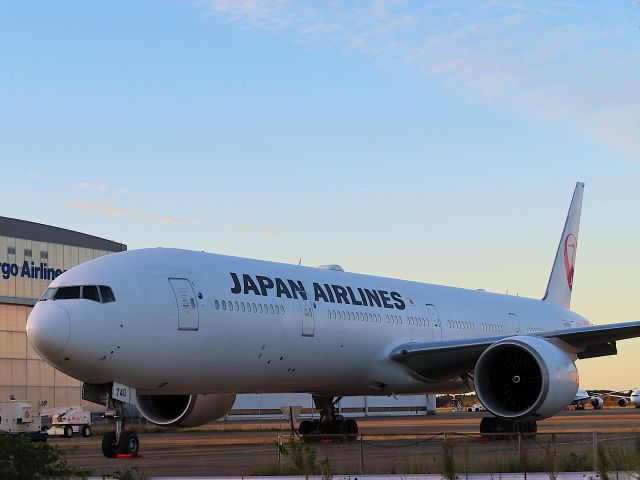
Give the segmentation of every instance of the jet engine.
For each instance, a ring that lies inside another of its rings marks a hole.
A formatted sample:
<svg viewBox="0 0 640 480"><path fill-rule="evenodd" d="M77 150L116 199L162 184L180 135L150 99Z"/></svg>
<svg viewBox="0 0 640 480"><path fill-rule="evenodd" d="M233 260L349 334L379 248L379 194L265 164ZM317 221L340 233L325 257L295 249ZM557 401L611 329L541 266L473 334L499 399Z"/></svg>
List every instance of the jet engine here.
<svg viewBox="0 0 640 480"><path fill-rule="evenodd" d="M578 372L573 360L562 350L543 338L531 336L514 336L495 342L484 351L476 363L474 378L477 395L484 406L493 414L504 419L517 421L526 420L538 420L552 416L564 409L574 400L578 387Z"/></svg>
<svg viewBox="0 0 640 480"><path fill-rule="evenodd" d="M163 426L170 426L175 425L185 427L199 426L224 416L232 407L236 396L233 392L228 394L206 394L183 395L137 395L137 405L139 410L145 418L154 423Z"/></svg>
<svg viewBox="0 0 640 480"><path fill-rule="evenodd" d="M623 398L620 398L617 403L621 407L626 407L628 403L627 399Z"/></svg>
<svg viewBox="0 0 640 480"><path fill-rule="evenodd" d="M601 397L597 396L593 396L591 399L591 404L593 408L597 410L601 410L603 406L604 402L604 401Z"/></svg>

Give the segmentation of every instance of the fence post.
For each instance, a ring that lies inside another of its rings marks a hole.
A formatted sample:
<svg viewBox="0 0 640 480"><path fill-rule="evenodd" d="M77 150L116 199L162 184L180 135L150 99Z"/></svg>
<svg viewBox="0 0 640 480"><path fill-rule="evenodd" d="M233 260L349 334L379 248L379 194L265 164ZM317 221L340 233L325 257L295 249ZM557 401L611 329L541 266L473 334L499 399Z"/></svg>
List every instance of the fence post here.
<svg viewBox="0 0 640 480"><path fill-rule="evenodd" d="M277 435L277 440L278 460L278 465L281 465L282 463L282 442L281 435Z"/></svg>
<svg viewBox="0 0 640 480"><path fill-rule="evenodd" d="M520 460L521 462L522 458L522 434L520 433L518 433L518 457Z"/></svg>
<svg viewBox="0 0 640 480"><path fill-rule="evenodd" d="M597 471L598 459L598 435L596 431L594 431L592 435L593 458L593 469Z"/></svg>
<svg viewBox="0 0 640 480"><path fill-rule="evenodd" d="M364 474L364 461L363 442L363 436L364 435L360 434L360 457L361 469L361 473Z"/></svg>
<svg viewBox="0 0 640 480"><path fill-rule="evenodd" d="M467 442L468 438L465 434L464 441L464 460L465 476L465 480L468 480L469 470L469 465L468 444Z"/></svg>

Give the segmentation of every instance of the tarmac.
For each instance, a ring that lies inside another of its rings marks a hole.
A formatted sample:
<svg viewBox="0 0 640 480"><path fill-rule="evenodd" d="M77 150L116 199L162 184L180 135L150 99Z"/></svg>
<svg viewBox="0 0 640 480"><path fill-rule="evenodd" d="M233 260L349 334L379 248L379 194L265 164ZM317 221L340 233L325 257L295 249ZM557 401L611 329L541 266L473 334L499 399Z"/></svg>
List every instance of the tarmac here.
<svg viewBox="0 0 640 480"><path fill-rule="evenodd" d="M361 435L355 442L324 442L312 447L318 460L328 459L335 474L396 473L417 468L432 474L436 472L443 439L442 432L448 432L448 438L456 438L454 454L458 457L493 460L524 451L542 452L549 438L575 453L576 458L586 463L593 450L593 441L620 442L625 445L640 444L640 409L624 408L612 408L607 410L564 411L554 417L538 422L538 436L536 440L495 442L483 442L479 435L480 420L487 412L466 412L462 413L440 412L436 416L386 417L373 417L357 419ZM66 457L71 465L91 471L93 475L106 475L119 471L134 470L147 477L174 476L233 476L266 474L278 463L278 437L285 444L291 433L286 422L277 420L215 422L200 429L175 433L139 433L141 458L106 459L101 452L101 437L96 435L89 438L50 438L48 442L69 450ZM411 462L420 464L412 467Z"/></svg>

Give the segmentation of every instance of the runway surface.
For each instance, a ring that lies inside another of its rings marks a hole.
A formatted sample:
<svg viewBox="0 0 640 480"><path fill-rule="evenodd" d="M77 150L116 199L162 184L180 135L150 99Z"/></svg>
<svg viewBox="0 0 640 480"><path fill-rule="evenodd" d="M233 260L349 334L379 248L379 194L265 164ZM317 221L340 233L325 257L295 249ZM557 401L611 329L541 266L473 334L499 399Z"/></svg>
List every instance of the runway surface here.
<svg viewBox="0 0 640 480"><path fill-rule="evenodd" d="M288 436L287 423L275 421L215 423L207 426L208 431L189 431L177 433L143 433L139 435L142 458L128 459L106 459L101 452L101 437L63 439L52 438L48 441L70 451L67 457L70 464L101 475L136 467L144 474L150 476L190 476L245 475L262 473L278 459L278 450L275 444L278 435ZM406 469L407 461L421 461L424 467L434 471L441 448L442 436L434 436L441 432L459 432L467 435L458 437L450 434L448 438L457 438L455 455L462 455L463 441L465 456L472 452L473 457L490 459L512 453L518 442L480 442L478 438L480 420L485 413L439 413L435 416L389 417L364 418L358 420L362 440L351 443L335 442L314 446L318 459L329 458L334 473L360 473L363 465L366 473L384 473ZM599 440L629 442L640 437L640 409L619 408L599 411L566 411L552 418L538 422L539 439L519 445L525 449L541 449L550 433L555 433L558 441L572 450L588 452L592 450L593 431L598 432ZM274 432L280 425L284 430Z"/></svg>

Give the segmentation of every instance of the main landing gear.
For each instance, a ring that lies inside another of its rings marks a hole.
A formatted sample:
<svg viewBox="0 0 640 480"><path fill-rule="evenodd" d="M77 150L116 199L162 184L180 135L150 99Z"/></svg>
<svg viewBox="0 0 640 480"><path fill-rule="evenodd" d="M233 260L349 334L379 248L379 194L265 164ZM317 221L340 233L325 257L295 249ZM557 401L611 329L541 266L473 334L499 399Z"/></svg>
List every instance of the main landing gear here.
<svg viewBox="0 0 640 480"><path fill-rule="evenodd" d="M107 398L105 413L105 418L113 418L115 421L116 430L106 433L102 439L102 451L105 457L110 458L114 458L119 454L137 456L140 444L137 435L133 432L125 431L125 427L126 419L124 409L124 402L117 400L112 400L109 394Z"/></svg>
<svg viewBox="0 0 640 480"><path fill-rule="evenodd" d="M358 427L356 421L352 419L345 419L337 413L336 404L342 397L337 398L313 395L314 405L320 412L320 419L311 421L306 420L301 422L298 431L301 438L306 441L321 441L323 438L335 440L345 440L352 441L356 440L358 432Z"/></svg>
<svg viewBox="0 0 640 480"><path fill-rule="evenodd" d="M506 439L514 436L521 435L525 438L534 438L537 431L537 425L535 421L524 422L510 421L495 417L485 417L481 419L480 432L483 435L487 435L492 439Z"/></svg>

